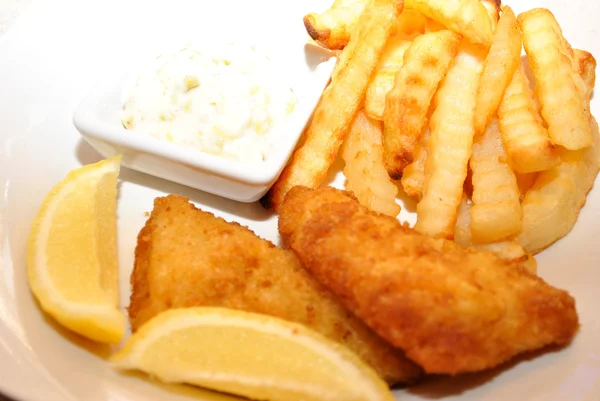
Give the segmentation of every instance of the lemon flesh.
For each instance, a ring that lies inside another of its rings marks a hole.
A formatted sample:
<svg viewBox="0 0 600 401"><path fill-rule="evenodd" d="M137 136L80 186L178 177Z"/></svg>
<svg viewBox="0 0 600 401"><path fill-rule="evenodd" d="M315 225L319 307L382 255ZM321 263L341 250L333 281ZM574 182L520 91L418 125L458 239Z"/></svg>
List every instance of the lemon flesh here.
<svg viewBox="0 0 600 401"><path fill-rule="evenodd" d="M223 308L196 307L169 310L158 315L142 326L111 359L114 366L120 369L134 369L142 371L165 382L186 383L258 400L291 401L365 401L394 400L387 386L370 367L366 365L348 349L303 326L273 317Z"/></svg>
<svg viewBox="0 0 600 401"><path fill-rule="evenodd" d="M46 197L33 223L29 238L27 255L29 284L41 307L62 325L86 337L99 342L116 343L123 337L125 330L125 317L118 307L118 276L116 214L117 179L120 167L120 156L71 171L66 178L54 187Z"/></svg>

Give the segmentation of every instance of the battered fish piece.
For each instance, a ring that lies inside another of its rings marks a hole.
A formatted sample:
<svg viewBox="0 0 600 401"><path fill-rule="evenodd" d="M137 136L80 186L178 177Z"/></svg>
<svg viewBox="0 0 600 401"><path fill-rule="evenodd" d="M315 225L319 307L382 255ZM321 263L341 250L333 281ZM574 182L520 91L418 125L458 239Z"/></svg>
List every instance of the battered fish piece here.
<svg viewBox="0 0 600 401"><path fill-rule="evenodd" d="M153 213L139 234L135 255L135 266L131 277L132 293L128 310L133 332L144 323L166 309L199 306L217 306L270 315L303 324L348 347L373 367L389 383L414 381L421 373L421 369L406 358L403 352L389 345L352 314L329 292L316 282L302 266L292 251L277 248L270 242L257 237L252 231L236 223L231 223L194 207L186 198L174 195L155 199Z"/></svg>
<svg viewBox="0 0 600 401"><path fill-rule="evenodd" d="M563 345L571 341L579 326L574 299L566 292L552 287L539 278L528 273L519 262L502 261L493 254L463 248L451 241L427 237L401 225L396 219L367 210L348 193L328 187L312 190L302 187L296 187L289 192L280 211L279 230L285 241L297 254L304 266L319 281L339 297L347 307L390 343L404 350L408 357L423 367L427 373L452 374L478 371L496 366L523 352L538 349L551 344Z"/></svg>

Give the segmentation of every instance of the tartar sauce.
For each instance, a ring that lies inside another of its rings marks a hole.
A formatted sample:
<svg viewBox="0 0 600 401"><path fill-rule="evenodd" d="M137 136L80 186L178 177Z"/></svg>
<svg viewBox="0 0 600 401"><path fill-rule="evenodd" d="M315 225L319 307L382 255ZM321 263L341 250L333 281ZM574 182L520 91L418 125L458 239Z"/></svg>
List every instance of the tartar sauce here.
<svg viewBox="0 0 600 401"><path fill-rule="evenodd" d="M141 73L127 94L122 113L122 120L124 127L157 138L219 156L249 163L266 161L274 145L273 127L294 111L297 99L291 88L277 79L280 72L276 71L270 59L253 47L230 44L204 51L190 44L180 50L159 56L149 68Z"/></svg>

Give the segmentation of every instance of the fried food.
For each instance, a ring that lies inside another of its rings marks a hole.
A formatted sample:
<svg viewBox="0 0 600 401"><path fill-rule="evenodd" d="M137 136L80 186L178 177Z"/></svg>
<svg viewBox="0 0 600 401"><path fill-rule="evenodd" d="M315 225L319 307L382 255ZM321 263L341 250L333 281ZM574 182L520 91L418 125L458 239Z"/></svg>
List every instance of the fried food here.
<svg viewBox="0 0 600 401"><path fill-rule="evenodd" d="M522 202L523 218L523 228L517 240L529 253L536 253L546 248L567 234L573 227L578 219L579 213L586 201L587 194L593 186L597 175L600 170L600 136L596 119L592 116L589 121L594 141L591 147L577 151L562 150L560 156L562 160L561 164L551 169L540 173L533 177L526 177L521 179L523 187L531 185L531 181L535 179L534 184L526 192ZM580 90L587 99L588 105L595 82L595 59L584 52L576 50L574 54L576 72L582 75L582 82L588 86Z"/></svg>
<svg viewBox="0 0 600 401"><path fill-rule="evenodd" d="M520 196L520 201L523 201L526 193L532 188L539 174L540 173L528 173L524 174L514 173L517 180L517 184L519 188Z"/></svg>
<svg viewBox="0 0 600 401"><path fill-rule="evenodd" d="M427 18L427 22L425 28L425 33L430 33L439 31L443 30L447 30L446 26L430 18Z"/></svg>
<svg viewBox="0 0 600 401"><path fill-rule="evenodd" d="M560 161L558 151L550 140L548 133L539 114L528 79L521 65L515 72L511 81L505 91L498 110L499 123L503 142L506 149L510 165L518 172L523 174L547 170L558 165Z"/></svg>
<svg viewBox="0 0 600 401"><path fill-rule="evenodd" d="M363 101L368 84L394 24L403 7L403 0L374 0L362 13L356 28L358 36L352 54L324 92L304 135L304 142L294 153L291 160L270 190L262 200L263 205L277 210L288 190L297 185L316 187L320 185L326 177L329 168L337 156L339 148Z"/></svg>
<svg viewBox="0 0 600 401"><path fill-rule="evenodd" d="M501 9L501 4L500 0L481 0L481 2L484 7L485 8L491 23L491 28L492 32L495 32L500 17ZM492 38L493 41L493 35Z"/></svg>
<svg viewBox="0 0 600 401"><path fill-rule="evenodd" d="M580 75L585 86L584 93L584 98L586 101L589 110L589 103L591 99L593 90L595 87L596 76L595 71L597 64L593 55L586 51L578 49L574 49L574 59L576 66L576 70Z"/></svg>
<svg viewBox="0 0 600 401"><path fill-rule="evenodd" d="M476 97L485 54L480 47L463 40L459 46L459 50L450 67L434 99L434 110L430 122L431 135L428 142L428 154L425 165L425 178L423 186L423 196L417 207L417 221L415 228L418 232L436 237L451 238L456 218L457 209L461 201L464 182L467 174L468 162L471 154L474 134L474 114ZM490 21L486 14L485 18Z"/></svg>
<svg viewBox="0 0 600 401"><path fill-rule="evenodd" d="M357 115L348 135L345 140L340 153L345 163L344 174L347 180L346 189L354 194L361 204L374 211L394 217L400 213L400 207L395 200L399 188L391 181L383 164L382 126L380 122L369 118L362 109Z"/></svg>
<svg viewBox="0 0 600 401"><path fill-rule="evenodd" d="M519 15L518 20L523 36L523 42L536 82L536 90L542 106L542 115L548 126L549 135L554 143L561 145L570 150L576 150L591 146L593 138L589 123L589 110L581 92L583 88L579 74L574 71L572 58L569 51L570 47L563 36L562 31L554 16L549 10L538 8L526 12Z"/></svg>
<svg viewBox="0 0 600 401"><path fill-rule="evenodd" d="M485 45L489 45L492 38L492 26L485 7L480 0L406 0L404 4L406 8L414 9L420 12L424 15L444 25L454 31L461 34L473 43Z"/></svg>
<svg viewBox="0 0 600 401"><path fill-rule="evenodd" d="M427 153L428 143L430 136L430 131L426 129L414 151L415 155L416 155L413 162L404 168L401 180L401 184L405 192L410 196L420 199L422 198L423 185L425 178L425 165L427 158Z"/></svg>
<svg viewBox="0 0 600 401"><path fill-rule="evenodd" d="M504 6L503 13L497 25L488 54L485 61L478 90L475 113L475 127L476 133L480 134L484 132L487 125L495 114L502 99L504 92L520 63L521 47L521 36L515 15L510 7Z"/></svg>
<svg viewBox="0 0 600 401"><path fill-rule="evenodd" d="M357 24L361 13L372 0L335 0L330 8L322 13L310 13L305 16L303 20L306 29L311 38L323 46L333 50L341 50L347 45L350 39L352 31Z"/></svg>
<svg viewBox="0 0 600 401"><path fill-rule="evenodd" d="M498 259L491 253L462 248L454 242L421 235L401 225L396 219L368 211L348 193L328 187L313 190L299 186L289 192L280 212L279 230L286 244L294 250L308 271L342 300L346 306L390 343L404 350L407 356L430 373L453 374L478 371L496 366L523 352L539 349L550 344L564 345L571 341L579 327L574 299L566 292L552 287L539 278L526 272L521 264Z"/></svg>
<svg viewBox="0 0 600 401"><path fill-rule="evenodd" d="M523 247L515 240L507 240L503 241L484 244L479 244L473 245L473 248L480 251L488 251L494 253L499 258L512 263L519 264L528 272L533 275L537 275L537 262L533 255L527 253Z"/></svg>
<svg viewBox="0 0 600 401"><path fill-rule="evenodd" d="M360 36L359 27L356 28L350 38L349 42L339 54L336 64L332 72L331 81L335 81L340 72L345 69L349 59L353 56Z"/></svg>
<svg viewBox="0 0 600 401"><path fill-rule="evenodd" d="M412 41L410 37L400 34L389 38L370 84L367 90L365 100L365 110L368 116L373 119L382 120L385 107L386 96L394 85L394 78L404 62L404 56Z"/></svg>
<svg viewBox="0 0 600 401"><path fill-rule="evenodd" d="M576 223L580 211L586 201L587 194L593 186L596 177L600 169L600 149L598 127L596 120L592 117L590 124L594 139L593 146L577 151L562 150L562 163L558 166L540 173L534 185L526 194L522 204L523 216L523 226L517 240L527 251L534 254L546 248L567 234Z"/></svg>
<svg viewBox="0 0 600 401"><path fill-rule="evenodd" d="M454 241L465 249L470 247L480 251L488 251L494 253L498 258L515 263L519 263L523 266L525 270L532 274L537 274L537 262L533 256L527 253L521 245L515 240L510 240L495 242L484 244L473 244L471 232L471 213L472 203L465 194L459 207L457 221L454 230Z"/></svg>
<svg viewBox="0 0 600 401"><path fill-rule="evenodd" d="M427 113L432 99L440 82L444 77L452 60L456 54L462 36L447 30L420 35L412 43L404 56L404 63L395 76L393 87L385 99L385 107L383 111L384 131L384 160L388 172L393 179L401 179L403 169L413 161L414 149L427 123Z"/></svg>
<svg viewBox="0 0 600 401"><path fill-rule="evenodd" d="M457 212L457 220L454 229L453 240L462 247L465 248L472 246L471 223L471 218L470 211L472 206L472 202L465 193L462 200Z"/></svg>
<svg viewBox="0 0 600 401"><path fill-rule="evenodd" d="M404 354L393 349L341 305L336 298L314 280L291 251L276 248L273 244L256 236L252 231L235 223L231 223L195 208L185 197L169 196L156 199L152 214L139 234L135 257L135 266L131 279L132 289L131 302L128 309L133 332L158 313L168 309L198 306L210 306L223 307L265 314L306 325L331 339L347 346L368 363L388 382L411 381L419 375L419 368L405 359Z"/></svg>
<svg viewBox="0 0 600 401"><path fill-rule="evenodd" d="M515 174L507 162L506 152L502 143L497 119L493 119L490 123L484 133L476 138L470 162L472 176L473 196L472 194L473 205L471 209L471 229L473 242L478 244L495 242L513 237L520 232L522 212L520 201L520 194Z"/></svg>
<svg viewBox="0 0 600 401"><path fill-rule="evenodd" d="M388 39L387 43L366 94L365 101L365 110L368 116L375 119L382 120L385 107L386 96L394 85L394 78L404 62L404 55L415 37L424 33L427 20L422 14L415 10L408 9L404 9L396 22L393 33Z"/></svg>
<svg viewBox="0 0 600 401"><path fill-rule="evenodd" d="M399 35L412 36L425 33L425 31L427 24L428 18L416 10L404 8L402 12L398 18L396 23L394 29L393 35Z"/></svg>

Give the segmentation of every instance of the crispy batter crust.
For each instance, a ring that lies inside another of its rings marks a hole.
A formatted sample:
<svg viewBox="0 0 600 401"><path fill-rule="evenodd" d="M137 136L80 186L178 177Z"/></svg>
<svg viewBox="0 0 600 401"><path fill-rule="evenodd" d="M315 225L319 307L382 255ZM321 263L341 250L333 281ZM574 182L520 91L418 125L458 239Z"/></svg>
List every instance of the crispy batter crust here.
<svg viewBox="0 0 600 401"><path fill-rule="evenodd" d="M390 383L411 381L418 377L421 371L416 365L406 359L403 352L391 347L341 305L337 299L313 279L301 265L292 251L276 248L271 242L261 239L248 229L236 223L231 223L194 207L186 198L175 196L156 198L153 212L138 237L134 270L131 278L132 292L129 313L132 329L136 330L145 322L166 309L196 306L218 306L271 315L306 325L331 339L347 346L375 368L380 375Z"/></svg>
<svg viewBox="0 0 600 401"><path fill-rule="evenodd" d="M563 345L570 342L579 326L574 299L566 292L552 287L539 278L526 272L519 262L499 260L493 253L464 249L451 241L424 236L400 225L396 219L369 211L363 207L348 193L327 187L314 190L297 187L289 192L281 209L279 229L285 241L299 256L306 269L343 301L347 307L368 324L381 336L405 351L408 357L423 367L427 373L454 374L477 371L493 367L522 352L535 350L551 344Z"/></svg>

